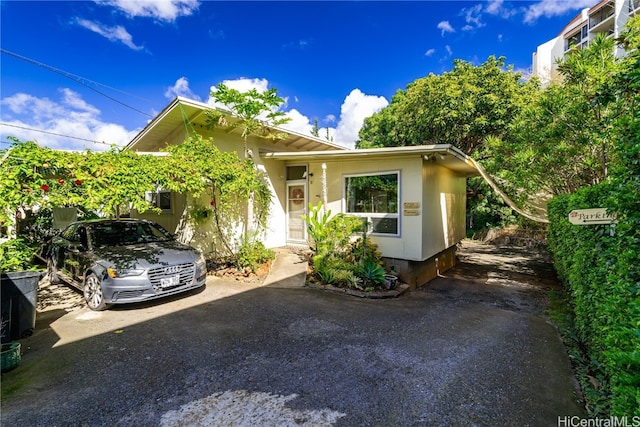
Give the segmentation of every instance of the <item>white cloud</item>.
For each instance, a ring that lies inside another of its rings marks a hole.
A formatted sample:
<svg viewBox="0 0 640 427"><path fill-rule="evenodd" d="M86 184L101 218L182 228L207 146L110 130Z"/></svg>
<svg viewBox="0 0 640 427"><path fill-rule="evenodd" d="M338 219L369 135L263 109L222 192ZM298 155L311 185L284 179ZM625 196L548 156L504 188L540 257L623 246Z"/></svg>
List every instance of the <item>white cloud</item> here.
<svg viewBox="0 0 640 427"><path fill-rule="evenodd" d="M429 49L425 52L425 56L429 56L428 57L433 55L434 53L435 55L436 50L432 48L430 49Z"/></svg>
<svg viewBox="0 0 640 427"><path fill-rule="evenodd" d="M462 10L462 13L465 17L465 21L468 25L464 28L470 29L469 28L475 29L483 27L487 25L482 21L483 4L479 4L471 8L466 8Z"/></svg>
<svg viewBox="0 0 640 427"><path fill-rule="evenodd" d="M119 42L134 50L142 50L143 46L138 46L133 43L131 34L122 26L117 26L111 27L95 22L80 18L76 18L75 23L106 38L111 41Z"/></svg>
<svg viewBox="0 0 640 427"><path fill-rule="evenodd" d="M340 119L335 132L335 142L350 148L354 148L355 142L358 138L358 134L364 122L364 119L379 111L390 104L383 96L366 95L356 88L346 97L341 107L341 112Z"/></svg>
<svg viewBox="0 0 640 427"><path fill-rule="evenodd" d="M437 28L441 30L441 34L444 38L445 33L451 33L455 32L455 29L450 25L449 21L441 21L441 22L437 24Z"/></svg>
<svg viewBox="0 0 640 427"><path fill-rule="evenodd" d="M486 7L484 8L485 12L492 15L499 16L506 19L518 13L518 10L510 8L504 6L504 0L489 0Z"/></svg>
<svg viewBox="0 0 640 427"><path fill-rule="evenodd" d="M46 98L37 98L25 93L18 93L10 97L4 98L0 101L0 105L7 107L12 114L8 116L32 115L32 116L35 121L39 121L46 120L53 116L62 115L65 110L62 106ZM7 110L3 108L3 121L6 121Z"/></svg>
<svg viewBox="0 0 640 427"><path fill-rule="evenodd" d="M67 88L64 88L60 90L63 96L62 103L73 109L83 111L91 114L96 116L100 114L100 111L95 107L87 103L81 98L79 94Z"/></svg>
<svg viewBox="0 0 640 427"><path fill-rule="evenodd" d="M200 3L198 0L105 0L98 3L101 4L112 6L122 11L130 17L148 17L156 19L160 21L171 22L175 21L178 17L191 15L198 10Z"/></svg>
<svg viewBox="0 0 640 427"><path fill-rule="evenodd" d="M24 93L20 93L1 99L2 115L0 121L9 125L2 127L1 137L13 136L23 141L36 140L39 144L53 148L69 150L79 150L90 149L94 151L100 151L108 149L111 144L122 146L126 144L138 133L139 129L128 131L121 125L105 122L100 119L100 110L84 101L79 94L69 89L65 88L60 90L61 98L58 102L47 98L40 98ZM97 141L106 143L91 143Z"/></svg>
<svg viewBox="0 0 640 427"><path fill-rule="evenodd" d="M320 126L319 133L319 138L328 140L336 144L351 148L355 148L355 142L358 138L358 134L366 118L381 110L389 104L387 100L381 96L366 95L358 89L354 89L345 99L341 107L341 115L336 127L330 125L336 122L336 117L331 114L327 115L323 121L325 126ZM292 120L282 126L283 129L296 132L305 135L310 135L313 128L312 121L306 116L302 114L296 109L293 109L284 113Z"/></svg>
<svg viewBox="0 0 640 427"><path fill-rule="evenodd" d="M556 16L560 16L571 11L576 11L593 6L596 3L592 0L575 0L571 1L561 0L543 0L538 3L532 5L527 8L524 19L524 22L530 24L534 23L539 18L543 16L548 18Z"/></svg>
<svg viewBox="0 0 640 427"><path fill-rule="evenodd" d="M172 99L178 96L200 101L202 99L190 89L188 80L186 77L182 77L177 79L174 85L167 88L164 94L166 98Z"/></svg>
<svg viewBox="0 0 640 427"><path fill-rule="evenodd" d="M268 80L262 79L241 77L234 80L225 80L221 82L228 87L232 89L235 89L241 92L246 92L255 89L259 92L264 92L268 90ZM212 86L210 91L215 91L217 87Z"/></svg>
<svg viewBox="0 0 640 427"><path fill-rule="evenodd" d="M330 114L326 116L325 115L324 122L325 124L334 123L336 122L336 118L335 115L331 114Z"/></svg>
<svg viewBox="0 0 640 427"><path fill-rule="evenodd" d="M486 12L494 15L499 14L503 6L503 0L490 0L487 7L485 8Z"/></svg>
<svg viewBox="0 0 640 427"><path fill-rule="evenodd" d="M296 109L293 109L285 112L286 116L291 120L281 126L284 129L299 133L305 135L310 135L313 127L308 117L305 116Z"/></svg>
<svg viewBox="0 0 640 427"><path fill-rule="evenodd" d="M365 118L370 116L389 104L387 100L381 96L366 95L358 89L354 89L345 99L341 107L341 114L336 127L330 126L336 122L336 117L330 113L323 120L324 124L319 131L321 139L325 139L328 127L329 140L349 148L353 148ZM286 110L286 103L280 106L280 111L290 118L290 121L282 125L283 129L310 136L313 128L313 120L306 116L296 109ZM265 79L252 79L244 77L236 80L226 80L222 82L229 87L244 92L254 89L260 92L268 90L269 82ZM210 97L207 103L212 106L220 106ZM215 85L210 89L215 92Z"/></svg>

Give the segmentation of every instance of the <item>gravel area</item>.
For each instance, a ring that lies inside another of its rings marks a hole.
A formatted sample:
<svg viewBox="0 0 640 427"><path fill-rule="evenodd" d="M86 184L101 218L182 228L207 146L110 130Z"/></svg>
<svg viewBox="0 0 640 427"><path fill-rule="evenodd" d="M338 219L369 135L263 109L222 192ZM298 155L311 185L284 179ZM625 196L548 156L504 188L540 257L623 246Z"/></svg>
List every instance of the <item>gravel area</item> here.
<svg viewBox="0 0 640 427"><path fill-rule="evenodd" d="M459 265L419 290L408 292L394 299L364 299L298 286L279 286L280 280L265 286L210 277L205 289L167 300L121 307L97 314L65 298L40 310L35 335L22 341L24 358L18 368L2 375L2 409L0 424L10 426L433 426L557 425L558 416L584 415L569 361L556 330L544 314L548 291L559 286L544 254L521 248L494 246L465 241L459 251ZM74 290L43 288L53 296Z"/></svg>

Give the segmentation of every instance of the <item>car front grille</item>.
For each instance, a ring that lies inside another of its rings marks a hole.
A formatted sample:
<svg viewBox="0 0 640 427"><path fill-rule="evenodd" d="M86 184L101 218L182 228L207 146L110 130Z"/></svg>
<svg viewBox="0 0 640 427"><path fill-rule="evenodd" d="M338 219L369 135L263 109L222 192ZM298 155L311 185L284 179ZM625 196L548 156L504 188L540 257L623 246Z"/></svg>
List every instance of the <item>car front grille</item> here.
<svg viewBox="0 0 640 427"><path fill-rule="evenodd" d="M191 283L195 275L195 264L191 263L184 263L175 265L167 266L149 270L148 275L150 281L155 290L165 290L187 285ZM161 279L176 275L179 274L179 284L170 287L161 287Z"/></svg>

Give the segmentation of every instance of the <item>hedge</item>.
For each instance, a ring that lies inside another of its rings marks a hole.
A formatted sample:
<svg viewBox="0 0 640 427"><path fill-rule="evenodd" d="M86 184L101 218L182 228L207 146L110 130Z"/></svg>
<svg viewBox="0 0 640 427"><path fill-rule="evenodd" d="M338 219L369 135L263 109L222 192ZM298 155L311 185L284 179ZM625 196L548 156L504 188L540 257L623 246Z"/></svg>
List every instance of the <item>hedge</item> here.
<svg viewBox="0 0 640 427"><path fill-rule="evenodd" d="M612 179L604 183L582 189L573 194L558 196L551 201L548 207L550 221L548 243L558 275L567 288L572 306L577 337L587 358L586 364L599 370L599 378L590 377L591 382L605 397L605 403L587 401L591 414L601 416L640 416L640 205L640 175L635 170L640 163L627 164L624 173L615 174ZM613 227L609 225L595 225L581 226L571 224L568 219L570 212L575 209L596 208L604 207L617 214L617 224ZM637 154L626 159L633 162Z"/></svg>

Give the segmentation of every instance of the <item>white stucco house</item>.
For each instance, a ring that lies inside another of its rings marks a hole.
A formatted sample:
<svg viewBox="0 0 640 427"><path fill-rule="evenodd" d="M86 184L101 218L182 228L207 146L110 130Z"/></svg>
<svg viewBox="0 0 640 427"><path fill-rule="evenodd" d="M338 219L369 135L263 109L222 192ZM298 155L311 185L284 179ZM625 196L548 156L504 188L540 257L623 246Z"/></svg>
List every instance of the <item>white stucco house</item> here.
<svg viewBox="0 0 640 427"><path fill-rule="evenodd" d="M354 150L345 148L320 138L286 131L286 138L274 141L251 136L247 144L256 166L264 171L273 194L267 229L263 241L268 248L307 244L307 230L301 215L307 214L309 202L315 205L319 201L334 214L341 212L367 218L370 224L369 235L378 246L388 267L393 266L403 281L414 287L419 286L455 264L455 245L465 237L466 215L466 177L479 175L469 157L450 145L433 145ZM169 104L128 144L127 149L139 152L157 152L168 144L179 144L188 137L185 119L204 137L211 136L221 151L234 150L243 155L244 145L239 132L226 129L206 130L204 112L212 107L204 103L179 97ZM155 220L172 232L176 232L192 200L188 195L161 192L155 196L162 214L132 214ZM361 178L373 176L385 182L384 190L363 188L357 184ZM206 234L195 231L191 244L207 252Z"/></svg>

